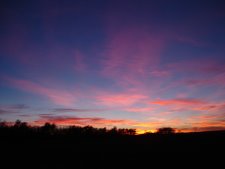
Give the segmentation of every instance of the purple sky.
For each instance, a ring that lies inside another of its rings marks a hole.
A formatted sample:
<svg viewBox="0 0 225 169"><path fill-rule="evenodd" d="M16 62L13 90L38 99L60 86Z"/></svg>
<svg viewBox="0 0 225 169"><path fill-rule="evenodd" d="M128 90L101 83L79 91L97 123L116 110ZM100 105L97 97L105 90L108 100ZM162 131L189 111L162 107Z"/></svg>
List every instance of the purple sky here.
<svg viewBox="0 0 225 169"><path fill-rule="evenodd" d="M81 0L77 1L61 0L44 1L40 0L26 1L12 1L2 0L0 6L0 120L13 121L20 119L34 125L38 125L48 122L53 122L59 125L92 125L96 127L118 127L137 128L139 132L170 126L185 131L196 131L225 129L225 4L223 0L186 0L182 1L176 0Z"/></svg>

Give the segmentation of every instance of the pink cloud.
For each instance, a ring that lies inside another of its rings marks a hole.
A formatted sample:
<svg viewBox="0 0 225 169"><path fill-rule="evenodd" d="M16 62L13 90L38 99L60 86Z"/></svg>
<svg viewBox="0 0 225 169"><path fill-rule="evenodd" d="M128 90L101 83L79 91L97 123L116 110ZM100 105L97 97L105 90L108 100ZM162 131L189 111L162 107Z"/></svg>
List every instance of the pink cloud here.
<svg viewBox="0 0 225 169"><path fill-rule="evenodd" d="M59 105L70 106L76 101L76 99L72 93L68 91L63 90L59 90L51 88L45 87L37 83L31 82L33 81L19 79L11 78L7 77L9 78L6 79L10 85L14 87L22 90L40 95L46 97L54 103Z"/></svg>
<svg viewBox="0 0 225 169"><path fill-rule="evenodd" d="M169 71L163 70L154 70L149 73L152 75L158 77L169 77L171 73Z"/></svg>
<svg viewBox="0 0 225 169"><path fill-rule="evenodd" d="M223 103L216 103L218 104L212 103L208 103L208 104L200 106L195 108L195 110L203 111L212 112L225 112L225 104Z"/></svg>
<svg viewBox="0 0 225 169"><path fill-rule="evenodd" d="M224 65L216 61L208 59L196 59L195 57L195 60L187 60L174 63L168 64L163 68L159 69L159 73L158 71L152 71L151 74L163 78L154 79L151 85L151 88L154 88L157 93L162 94L172 90L176 90L176 88L183 88L183 92L184 91L189 94L193 93L194 94L199 88L197 87L208 86L216 86L221 87L225 85L225 70ZM176 80L171 81L171 77L176 77Z"/></svg>
<svg viewBox="0 0 225 169"><path fill-rule="evenodd" d="M98 102L104 105L112 107L111 106L121 107L119 106L130 106L134 104L142 101L148 98L147 97L147 96L140 94L124 93L119 94L111 93L102 93L101 95L97 96L97 102Z"/></svg>
<svg viewBox="0 0 225 169"><path fill-rule="evenodd" d="M217 61L210 59L196 59L196 58L193 60L187 60L174 63L172 63L167 65L169 71L178 72L193 72L203 74L203 73L206 74L212 73L216 74L221 73L225 71L224 65L220 63Z"/></svg>
<svg viewBox="0 0 225 169"><path fill-rule="evenodd" d="M154 121L137 122L133 124L133 126L139 129L157 129L157 128L169 126L175 128L180 131L183 132L203 131L218 130L220 130L225 129L225 119L223 114L216 114L214 115L206 115L192 116L184 120L180 119L176 119L158 118L154 119Z"/></svg>
<svg viewBox="0 0 225 169"><path fill-rule="evenodd" d="M150 102L150 104L155 105L157 105L161 107L165 107L167 108L169 112L180 112L189 110L194 111L208 111L203 108L206 107L210 106L211 103L201 99L189 98L177 98L175 99L165 99L167 100L160 99Z"/></svg>
<svg viewBox="0 0 225 169"><path fill-rule="evenodd" d="M195 86L207 86L211 85L210 86L214 85L221 86L225 86L225 73L220 73L222 74L219 74L209 78L210 77L197 79L195 78L196 79L186 80L185 82L187 85L192 87Z"/></svg>
<svg viewBox="0 0 225 169"><path fill-rule="evenodd" d="M205 102L199 99L182 98L181 98L180 99L176 99L164 100L158 100L151 102L151 104L155 104L163 106L172 105L187 105L185 106L191 105L195 105L204 104Z"/></svg>
<svg viewBox="0 0 225 169"><path fill-rule="evenodd" d="M225 105L223 102L219 103L215 103L210 101L206 101L202 99L186 98L180 98L176 99L170 99L164 100L160 99L150 102L150 104L155 105L166 107L169 109L169 112L180 112L189 110L197 112L196 111L203 113L221 113L225 111Z"/></svg>
<svg viewBox="0 0 225 169"><path fill-rule="evenodd" d="M148 113L153 111L155 109L152 107L128 107L130 108L126 108L125 110L131 112L144 113Z"/></svg>
<svg viewBox="0 0 225 169"><path fill-rule="evenodd" d="M218 130L225 129L225 120L224 113L217 114L213 113L215 114L204 115L192 116L187 119L187 120L189 124L190 129L192 129L194 131L203 131Z"/></svg>
<svg viewBox="0 0 225 169"><path fill-rule="evenodd" d="M141 85L141 78L146 78L147 75L149 75L149 70L156 66L158 64L160 55L164 46L164 41L161 36L153 34L149 30L139 27L132 26L130 27L124 27L116 31L109 33L109 37L106 50L104 54L105 57L102 63L103 65L102 74L107 77L113 78L116 82L123 86L128 85Z"/></svg>
<svg viewBox="0 0 225 169"><path fill-rule="evenodd" d="M196 131L196 128L198 128L198 131L206 131L215 128L219 129L223 128L224 130L225 126L225 121L224 116L220 115L211 115L193 116L189 118L184 120L177 118L173 119L161 118L155 118L154 120L142 121L131 120L123 119L108 119L96 117L87 117L81 118L83 117L63 116L59 116L51 115L45 114L47 115L40 115L40 119L37 120L32 122L32 125L42 125L47 122L53 123L64 126L73 125L83 126L90 125L96 127L111 127L115 126L120 127L130 127L135 128L139 130L146 130L157 131L155 130L161 127L168 127L178 128L176 129L183 132L187 132Z"/></svg>

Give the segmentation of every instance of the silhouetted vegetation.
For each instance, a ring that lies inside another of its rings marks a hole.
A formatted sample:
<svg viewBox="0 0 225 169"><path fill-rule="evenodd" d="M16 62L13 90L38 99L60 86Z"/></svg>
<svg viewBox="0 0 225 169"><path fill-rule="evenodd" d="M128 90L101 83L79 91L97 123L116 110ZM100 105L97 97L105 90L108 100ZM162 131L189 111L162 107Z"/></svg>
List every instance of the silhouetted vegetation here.
<svg viewBox="0 0 225 169"><path fill-rule="evenodd" d="M0 122L0 131L1 136L10 136L24 134L28 134L25 136L29 137L29 135L35 136L49 136L47 137L54 136L74 137L93 136L91 137L100 136L119 136L126 135L126 136L130 135L135 135L137 130L133 129L125 129L127 128L118 129L115 127L111 128L113 129L99 128L95 128L91 126L86 126L82 127L78 126L58 127L54 124L48 123L46 123L42 126L29 126L26 122L22 122L19 120L15 120L17 121L13 125L9 125L8 126L6 122Z"/></svg>
<svg viewBox="0 0 225 169"><path fill-rule="evenodd" d="M165 127L163 128L159 128L157 131L158 134L174 134L175 133L175 129L174 129L170 127Z"/></svg>
<svg viewBox="0 0 225 169"><path fill-rule="evenodd" d="M223 153L225 149L225 131L204 132L196 133L175 133L175 129L168 127L158 129L158 132L154 133L148 133L140 135L135 135L135 129L119 129L115 127L110 129L102 128L95 128L91 126L87 126L83 127L77 126L59 127L54 124L47 123L42 126L30 126L26 123L18 120L13 124L9 124L6 122L0 122L0 134L1 156L2 154L7 161L7 157L11 161L19 160L19 162L25 164L28 159L31 159L35 165L31 168L43 168L43 166L49 166L52 168L70 168L66 166L70 160L77 168L111 168L117 168L118 162L126 162L124 168L133 167L133 162L137 160L143 161L143 157L149 157L150 154L154 155L159 152L175 152L179 154L182 152L200 152L218 154ZM117 161L119 156L122 161ZM2 162L6 161L0 158ZM14 163L5 163L8 165ZM139 165L135 168L141 168ZM145 156L142 154L148 154Z"/></svg>

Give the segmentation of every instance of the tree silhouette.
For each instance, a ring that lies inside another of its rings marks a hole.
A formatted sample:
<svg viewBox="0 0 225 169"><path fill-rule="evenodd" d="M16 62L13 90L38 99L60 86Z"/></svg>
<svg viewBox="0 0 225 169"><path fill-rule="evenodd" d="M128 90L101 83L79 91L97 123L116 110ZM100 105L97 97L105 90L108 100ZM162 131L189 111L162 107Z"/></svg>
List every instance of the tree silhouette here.
<svg viewBox="0 0 225 169"><path fill-rule="evenodd" d="M26 122L21 122L20 120L16 120L14 124L14 128L24 129L28 129L28 126Z"/></svg>
<svg viewBox="0 0 225 169"><path fill-rule="evenodd" d="M118 129L117 131L117 127L114 127L108 131L109 135L113 135L111 136L119 134Z"/></svg>
<svg viewBox="0 0 225 169"><path fill-rule="evenodd" d="M127 134L131 135L135 135L136 134L136 130L134 129L128 129Z"/></svg>
<svg viewBox="0 0 225 169"><path fill-rule="evenodd" d="M14 127L19 128L20 127L22 122L20 120L16 120L14 124Z"/></svg>
<svg viewBox="0 0 225 169"><path fill-rule="evenodd" d="M53 124L46 122L44 125L44 127L43 125L41 129L43 133L53 135L56 130L56 126L57 125Z"/></svg>
<svg viewBox="0 0 225 169"><path fill-rule="evenodd" d="M7 125L5 121L1 121L0 119L0 128L4 128L8 126Z"/></svg>
<svg viewBox="0 0 225 169"><path fill-rule="evenodd" d="M157 131L158 134L174 134L175 133L175 129L174 129L170 127L165 127L163 128L159 128Z"/></svg>

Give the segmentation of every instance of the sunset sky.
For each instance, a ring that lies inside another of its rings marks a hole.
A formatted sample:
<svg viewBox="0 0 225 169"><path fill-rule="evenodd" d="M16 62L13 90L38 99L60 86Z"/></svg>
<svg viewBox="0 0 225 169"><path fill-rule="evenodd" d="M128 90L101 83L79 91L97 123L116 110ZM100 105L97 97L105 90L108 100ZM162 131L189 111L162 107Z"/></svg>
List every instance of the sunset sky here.
<svg viewBox="0 0 225 169"><path fill-rule="evenodd" d="M58 125L91 125L95 127L104 127L135 128L139 131L153 130L160 127L173 127L183 131L199 131L225 129L225 0L104 0L15 0L1 0L0 5L0 118L3 121L14 122L16 118L34 125L41 125L46 122L56 123Z"/></svg>

